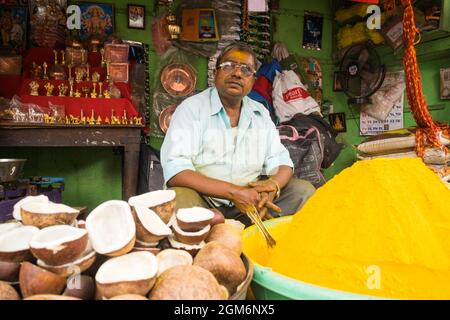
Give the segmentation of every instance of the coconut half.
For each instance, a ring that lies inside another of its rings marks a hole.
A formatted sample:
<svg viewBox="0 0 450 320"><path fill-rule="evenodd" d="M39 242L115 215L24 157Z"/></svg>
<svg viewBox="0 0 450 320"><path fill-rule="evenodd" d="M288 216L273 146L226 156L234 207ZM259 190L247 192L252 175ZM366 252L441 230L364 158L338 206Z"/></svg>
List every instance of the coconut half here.
<svg viewBox="0 0 450 320"><path fill-rule="evenodd" d="M153 210L163 221L166 225L168 223L173 214L175 208L176 202L176 194L174 190L159 190L150 192L140 195L129 198L128 202L130 206L134 207L137 206L143 206Z"/></svg>
<svg viewBox="0 0 450 320"><path fill-rule="evenodd" d="M21 215L21 206L27 203L35 202L44 203L48 203L49 201L48 197L44 195L40 195L36 196L28 196L22 199L15 204L13 208L13 216L16 220L20 221L22 220Z"/></svg>
<svg viewBox="0 0 450 320"><path fill-rule="evenodd" d="M211 223L215 215L213 211L202 207L194 207L190 208L183 208L178 210L176 214L176 220L179 227L183 230L189 232L195 232L201 230Z"/></svg>
<svg viewBox="0 0 450 320"><path fill-rule="evenodd" d="M15 228L1 235L0 236L0 261L13 262L21 262L27 260L31 258L30 247L29 245L32 238L39 230L37 227L31 226L23 226L18 228Z"/></svg>
<svg viewBox="0 0 450 320"><path fill-rule="evenodd" d="M184 250L172 249L166 249L157 254L156 258L158 263L158 276L166 270L176 266L183 265L193 265L193 259L191 254Z"/></svg>
<svg viewBox="0 0 450 320"><path fill-rule="evenodd" d="M38 294L36 295L30 296L24 299L25 300L81 300L80 298L69 296L60 295L52 294Z"/></svg>
<svg viewBox="0 0 450 320"><path fill-rule="evenodd" d="M131 211L130 207L125 201L117 200L111 200L103 203L96 207L88 216L86 220L86 229L89 235L89 238L95 251L101 254L111 256L119 256L131 251L134 246L135 241L136 227Z"/></svg>
<svg viewBox="0 0 450 320"><path fill-rule="evenodd" d="M154 211L146 207L135 205L132 211L136 224L136 236L138 240L149 243L156 242L168 236L172 233L171 230L161 219Z"/></svg>
<svg viewBox="0 0 450 320"><path fill-rule="evenodd" d="M7 222L9 223L4 223L0 224L0 235L1 235L11 230L21 227L23 225L19 222Z"/></svg>
<svg viewBox="0 0 450 320"><path fill-rule="evenodd" d="M0 300L20 300L20 297L16 290L15 291L14 287L7 283L2 281L0 281Z"/></svg>
<svg viewBox="0 0 450 320"><path fill-rule="evenodd" d="M62 265L55 266L47 265L43 260L37 260L37 265L47 270L64 277L68 277L73 275L82 273L91 267L95 261L96 257L96 252L92 250L92 251L88 252L76 261Z"/></svg>
<svg viewBox="0 0 450 320"><path fill-rule="evenodd" d="M74 222L80 211L70 207L63 204L48 202L27 202L21 206L21 215L22 221L24 225L31 225L35 226L39 228L43 228L54 225L59 225L63 224L70 225Z"/></svg>
<svg viewBox="0 0 450 320"><path fill-rule="evenodd" d="M108 299L117 296L127 294L136 294L144 296L150 291L154 284L158 268L158 264L156 258L153 254L146 252L133 252L122 256L113 258L105 262L99 269L95 277L98 292L97 297L106 298Z"/></svg>
<svg viewBox="0 0 450 320"><path fill-rule="evenodd" d="M154 248L158 246L159 244L159 242L145 242L137 240L136 241L135 246L143 248Z"/></svg>
<svg viewBox="0 0 450 320"><path fill-rule="evenodd" d="M73 262L82 256L87 246L88 240L88 235L86 229L81 229L66 225L57 225L44 228L34 235L30 242L30 248L32 253L37 259L42 260L45 264L55 266L62 265Z"/></svg>
<svg viewBox="0 0 450 320"><path fill-rule="evenodd" d="M19 277L21 291L23 298L26 298L33 295L42 294L55 294L57 295L61 293L66 285L66 279L62 277L51 272L41 268L28 262L23 262L21 266Z"/></svg>
<svg viewBox="0 0 450 320"><path fill-rule="evenodd" d="M171 247L175 249L181 249L186 251L192 255L194 257L200 249L204 247L207 244L203 241L196 245L189 245L179 242L175 239L173 235L172 235L168 237L169 242Z"/></svg>
<svg viewBox="0 0 450 320"><path fill-rule="evenodd" d="M176 240L185 244L192 245L196 245L200 243L205 240L209 233L211 229L211 226L209 225L198 231L192 232L183 231L178 225L177 221L174 221L172 227L174 231L174 235Z"/></svg>

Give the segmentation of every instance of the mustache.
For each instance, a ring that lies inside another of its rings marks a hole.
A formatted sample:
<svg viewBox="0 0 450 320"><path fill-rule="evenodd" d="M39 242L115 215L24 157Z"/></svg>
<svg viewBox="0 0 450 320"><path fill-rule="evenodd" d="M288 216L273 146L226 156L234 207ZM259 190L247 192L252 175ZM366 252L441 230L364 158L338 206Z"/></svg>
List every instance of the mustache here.
<svg viewBox="0 0 450 320"><path fill-rule="evenodd" d="M232 84L236 84L240 86L241 87L245 86L237 79L231 79L224 82L227 84L231 83Z"/></svg>

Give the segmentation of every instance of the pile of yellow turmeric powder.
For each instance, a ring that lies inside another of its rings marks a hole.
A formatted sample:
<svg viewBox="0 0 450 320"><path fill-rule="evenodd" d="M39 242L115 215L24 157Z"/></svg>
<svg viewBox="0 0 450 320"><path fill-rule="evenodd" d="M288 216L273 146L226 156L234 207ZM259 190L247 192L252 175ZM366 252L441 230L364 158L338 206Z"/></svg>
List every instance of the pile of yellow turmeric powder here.
<svg viewBox="0 0 450 320"><path fill-rule="evenodd" d="M270 253L266 260L266 265L272 267L274 271L299 280L325 287L356 293L382 297L406 299L450 299L450 191L441 180L418 159L389 159L385 158L358 162L351 167L344 170L321 188L293 218L283 235L278 236L278 244Z"/></svg>

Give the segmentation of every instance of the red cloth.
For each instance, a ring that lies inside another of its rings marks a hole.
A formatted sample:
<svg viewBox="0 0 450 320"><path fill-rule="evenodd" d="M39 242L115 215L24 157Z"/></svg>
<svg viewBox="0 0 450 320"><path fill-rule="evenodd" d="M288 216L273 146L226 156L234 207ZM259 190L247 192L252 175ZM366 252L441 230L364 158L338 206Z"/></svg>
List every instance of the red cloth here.
<svg viewBox="0 0 450 320"><path fill-rule="evenodd" d="M0 75L0 96L11 99L15 94L17 94L20 88L22 79L21 75Z"/></svg>
<svg viewBox="0 0 450 320"><path fill-rule="evenodd" d="M273 87L272 89L272 84L265 76L261 75L256 80L253 86L253 90L257 92L258 93L272 105L273 104L272 95Z"/></svg>
<svg viewBox="0 0 450 320"><path fill-rule="evenodd" d="M31 79L29 70L33 62L40 64L44 62L54 62L54 57L53 50L48 48L31 48L24 54L23 67L24 72L22 76L0 76L0 95L11 98L15 94L19 95L23 103L33 103L43 107L44 110L48 110L49 103L65 106L65 111L66 115L80 116L82 109L85 116L90 116L93 109L95 118L100 115L103 121L107 116L110 120L113 109L115 117L123 117L126 111L127 119L136 116L140 116L133 104L131 98L131 89L129 83L115 82L115 86L121 91L122 99L91 98L59 97L58 85L64 83L69 86L68 80L37 80ZM104 82L106 75L106 68L100 67L101 57L100 53L89 53L88 57L88 61L90 65L90 76L94 72L100 73L100 80ZM35 81L39 83L39 96L31 96L29 85L31 81ZM78 84L74 82L74 92L77 88L81 92L82 87L94 88L91 81L84 81ZM53 96L46 96L46 90L44 87L48 81L54 85ZM48 72L53 64L49 64L47 71ZM75 77L74 69L72 69L72 77ZM103 90L107 89L105 82L102 89ZM96 90L98 94L99 87L97 83ZM58 59L61 59L61 54L58 54ZM66 72L68 75L68 70L66 67ZM68 89L66 95L70 92Z"/></svg>

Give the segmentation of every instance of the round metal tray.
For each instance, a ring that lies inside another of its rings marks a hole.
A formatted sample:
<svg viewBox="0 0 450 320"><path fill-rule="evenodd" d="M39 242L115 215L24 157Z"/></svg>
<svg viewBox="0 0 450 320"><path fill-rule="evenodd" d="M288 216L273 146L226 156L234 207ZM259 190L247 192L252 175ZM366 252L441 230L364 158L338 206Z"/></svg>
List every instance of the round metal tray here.
<svg viewBox="0 0 450 320"><path fill-rule="evenodd" d="M168 64L163 70L161 74L161 83L164 89L167 93L173 97L181 97L186 96L193 92L195 88L196 82L196 76L194 71L189 65L185 64Z"/></svg>

